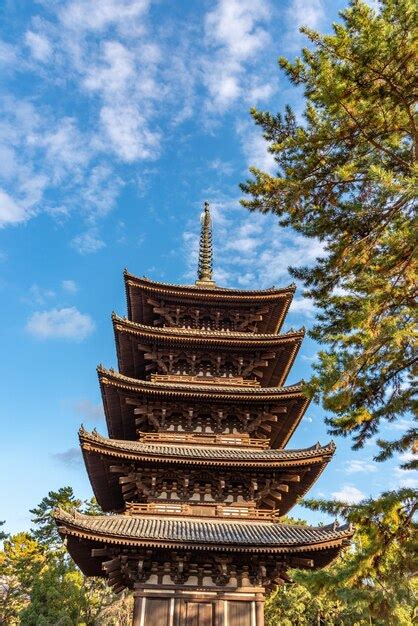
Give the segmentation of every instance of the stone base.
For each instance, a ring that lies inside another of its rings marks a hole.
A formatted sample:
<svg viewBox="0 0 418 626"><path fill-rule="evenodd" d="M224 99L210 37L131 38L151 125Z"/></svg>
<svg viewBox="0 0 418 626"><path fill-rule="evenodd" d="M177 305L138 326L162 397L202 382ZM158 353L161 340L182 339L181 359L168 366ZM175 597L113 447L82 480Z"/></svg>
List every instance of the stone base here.
<svg viewBox="0 0 418 626"><path fill-rule="evenodd" d="M163 585L150 585L135 588L134 597L134 605L133 626L264 626L264 588L254 588L202 587L196 588L178 585L171 587Z"/></svg>

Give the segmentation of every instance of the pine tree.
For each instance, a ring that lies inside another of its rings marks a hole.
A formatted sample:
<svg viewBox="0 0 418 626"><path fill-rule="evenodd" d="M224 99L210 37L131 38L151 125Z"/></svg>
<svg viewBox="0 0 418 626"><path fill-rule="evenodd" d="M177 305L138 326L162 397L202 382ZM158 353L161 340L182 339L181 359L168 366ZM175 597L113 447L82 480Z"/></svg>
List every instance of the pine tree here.
<svg viewBox="0 0 418 626"><path fill-rule="evenodd" d="M343 604L354 617L357 612L376 626L412 626L416 617L417 595L416 563L417 543L417 524L414 518L418 509L417 495L415 490L404 488L397 491L385 492L377 500L370 498L354 505L333 501L307 500L303 503L313 510L317 510L342 517L345 521L354 524L356 530L354 543L330 568L313 572L294 572L294 579L307 587L314 597L325 596L328 600Z"/></svg>
<svg viewBox="0 0 418 626"><path fill-rule="evenodd" d="M304 117L300 122L290 108L278 115L252 110L252 116L262 129L277 163L277 175L273 176L252 168L253 177L240 187L253 197L242 201L249 209L278 214L282 225L290 226L307 237L318 237L323 244L325 254L311 267L291 268L292 274L304 282L307 296L313 298L319 312L311 336L325 347L320 353L315 375L306 388L312 396L322 398L323 406L333 414L328 421L332 434L354 437L354 448L361 447L368 438L378 433L383 421L392 422L413 411L412 379L416 356L414 345L416 334L416 213L418 138L416 109L417 99L416 60L418 7L414 0L382 0L379 12L360 1L352 0L330 35L322 35L306 28L302 29L312 45L294 63L280 58L280 65L293 85L304 87L305 106ZM379 461L413 447L417 439L417 429L410 426L393 442L380 441Z"/></svg>

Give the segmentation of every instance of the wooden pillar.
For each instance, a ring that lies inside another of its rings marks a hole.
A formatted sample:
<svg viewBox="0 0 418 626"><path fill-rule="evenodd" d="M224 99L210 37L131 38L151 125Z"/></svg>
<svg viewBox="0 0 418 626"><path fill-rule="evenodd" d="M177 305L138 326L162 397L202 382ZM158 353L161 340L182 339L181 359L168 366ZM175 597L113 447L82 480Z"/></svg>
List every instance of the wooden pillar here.
<svg viewBox="0 0 418 626"><path fill-rule="evenodd" d="M145 604L147 598L135 595L134 598L134 606L133 613L132 626L145 626L144 622Z"/></svg>
<svg viewBox="0 0 418 626"><path fill-rule="evenodd" d="M264 626L264 603L265 599L263 594L257 594L256 597L256 626Z"/></svg>

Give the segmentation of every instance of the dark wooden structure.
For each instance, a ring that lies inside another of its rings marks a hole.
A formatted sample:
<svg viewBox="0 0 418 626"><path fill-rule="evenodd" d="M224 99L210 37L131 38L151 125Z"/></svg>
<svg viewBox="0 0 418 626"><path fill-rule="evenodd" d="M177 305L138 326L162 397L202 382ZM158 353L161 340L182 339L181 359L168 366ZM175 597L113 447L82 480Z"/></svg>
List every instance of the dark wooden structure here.
<svg viewBox="0 0 418 626"><path fill-rule="evenodd" d="M72 557L86 575L105 576L116 593L130 587L135 594L134 626L262 626L265 591L287 580L287 567L319 568L331 562L353 533L350 528L297 526L280 523L280 519L313 484L335 452L333 444L293 450L285 447L309 404L299 385L285 386L285 380L303 339L303 330L279 334L296 287L258 291L241 291L216 287L212 277L211 219L207 204L202 217L198 280L194 286L165 285L125 273L128 319L113 315L119 372L98 367L109 438L80 429L80 444L94 493L106 516L89 516L56 511L56 522Z"/></svg>

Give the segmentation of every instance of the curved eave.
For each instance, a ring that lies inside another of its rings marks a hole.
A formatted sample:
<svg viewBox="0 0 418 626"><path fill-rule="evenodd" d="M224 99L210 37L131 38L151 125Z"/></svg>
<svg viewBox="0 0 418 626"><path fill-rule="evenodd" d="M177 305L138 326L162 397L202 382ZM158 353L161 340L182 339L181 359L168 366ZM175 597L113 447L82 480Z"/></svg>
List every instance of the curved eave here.
<svg viewBox="0 0 418 626"><path fill-rule="evenodd" d="M330 527L294 527L277 524L260 524L256 522L233 522L229 521L211 522L200 520L163 520L157 517L145 519L119 515L101 516L74 515L58 510L54 515L61 537L67 540L67 547L72 557L86 575L103 575L100 559L91 556L92 548L108 545L117 545L125 547L206 551L228 553L268 554L273 555L297 555L313 559L316 567L321 567L331 562L349 541L354 531L349 527L334 529Z"/></svg>
<svg viewBox="0 0 418 626"><path fill-rule="evenodd" d="M247 353L252 354L256 351L277 353L276 357L270 359L260 381L263 386L276 386L283 385L297 355L304 336L304 329L282 335L257 335L249 333L225 333L197 332L189 330L161 328L154 328L135 323L123 318L112 315L115 337L119 369L123 374L137 378L145 378L145 367L144 352L138 348L138 343L145 346L154 346L178 349L194 349L198 351L231 352Z"/></svg>
<svg viewBox="0 0 418 626"><path fill-rule="evenodd" d="M282 406L286 408L286 413L282 414L274 426L270 436L271 447L276 448L285 446L305 413L310 401L303 393L300 385L277 388L223 386L187 385L180 386L173 383L144 381L128 377L118 373L99 367L98 372L108 430L110 438L136 440L135 416L133 412L135 403L138 407L148 399L176 401L189 401L201 403L209 402L259 405L269 404Z"/></svg>
<svg viewBox="0 0 418 626"><path fill-rule="evenodd" d="M272 298L277 297L286 293L294 293L296 287L294 283L282 288L277 288L273 287L262 290L242 290L229 288L225 288L217 286L212 288L207 287L203 288L195 285L186 285L167 283L152 280L145 277L139 277L132 274L127 270L124 271L124 279L126 283L130 282L139 288L146 290L159 290L165 293L184 295L190 295L205 301L207 295L219 298L242 299L245 301L252 298Z"/></svg>
<svg viewBox="0 0 418 626"><path fill-rule="evenodd" d="M305 329L294 331L279 335L275 333L268 333L262 334L232 331L217 331L200 329L165 327L153 327L145 324L134 322L113 312L112 317L113 324L116 328L124 332L128 332L145 337L149 338L156 342L165 341L183 341L189 343L204 343L207 345L247 345L253 349L260 346L269 348L278 343L284 343L295 339L302 340L305 334Z"/></svg>
<svg viewBox="0 0 418 626"><path fill-rule="evenodd" d="M283 493L280 508L281 515L286 514L294 505L298 497L302 497L311 487L318 478L334 453L335 447L332 443L325 446L315 446L311 448L298 450L264 451L243 449L233 450L226 448L217 449L213 448L141 444L140 442L130 442L113 440L80 430L80 442L87 471L97 501L104 511L119 511L123 509L124 500L117 476L110 467L126 462L134 465L139 469L145 466L164 467L168 465L197 466L204 468L212 468L246 470L266 470L276 474L281 470L285 473L299 473L300 483L290 483L288 493ZM203 449L203 454L199 453Z"/></svg>
<svg viewBox="0 0 418 626"><path fill-rule="evenodd" d="M198 306L202 304L227 307L236 306L246 308L268 305L270 309L269 315L263 321L260 326L264 332L278 332L282 325L292 300L296 288L295 283L280 289L273 288L264 290L242 290L219 288L204 288L193 285L177 285L157 282L144 278L136 277L125 270L124 277L128 312L128 316L132 321L152 324L154 318L151 307L148 302L149 296L160 297L167 303L183 303Z"/></svg>

